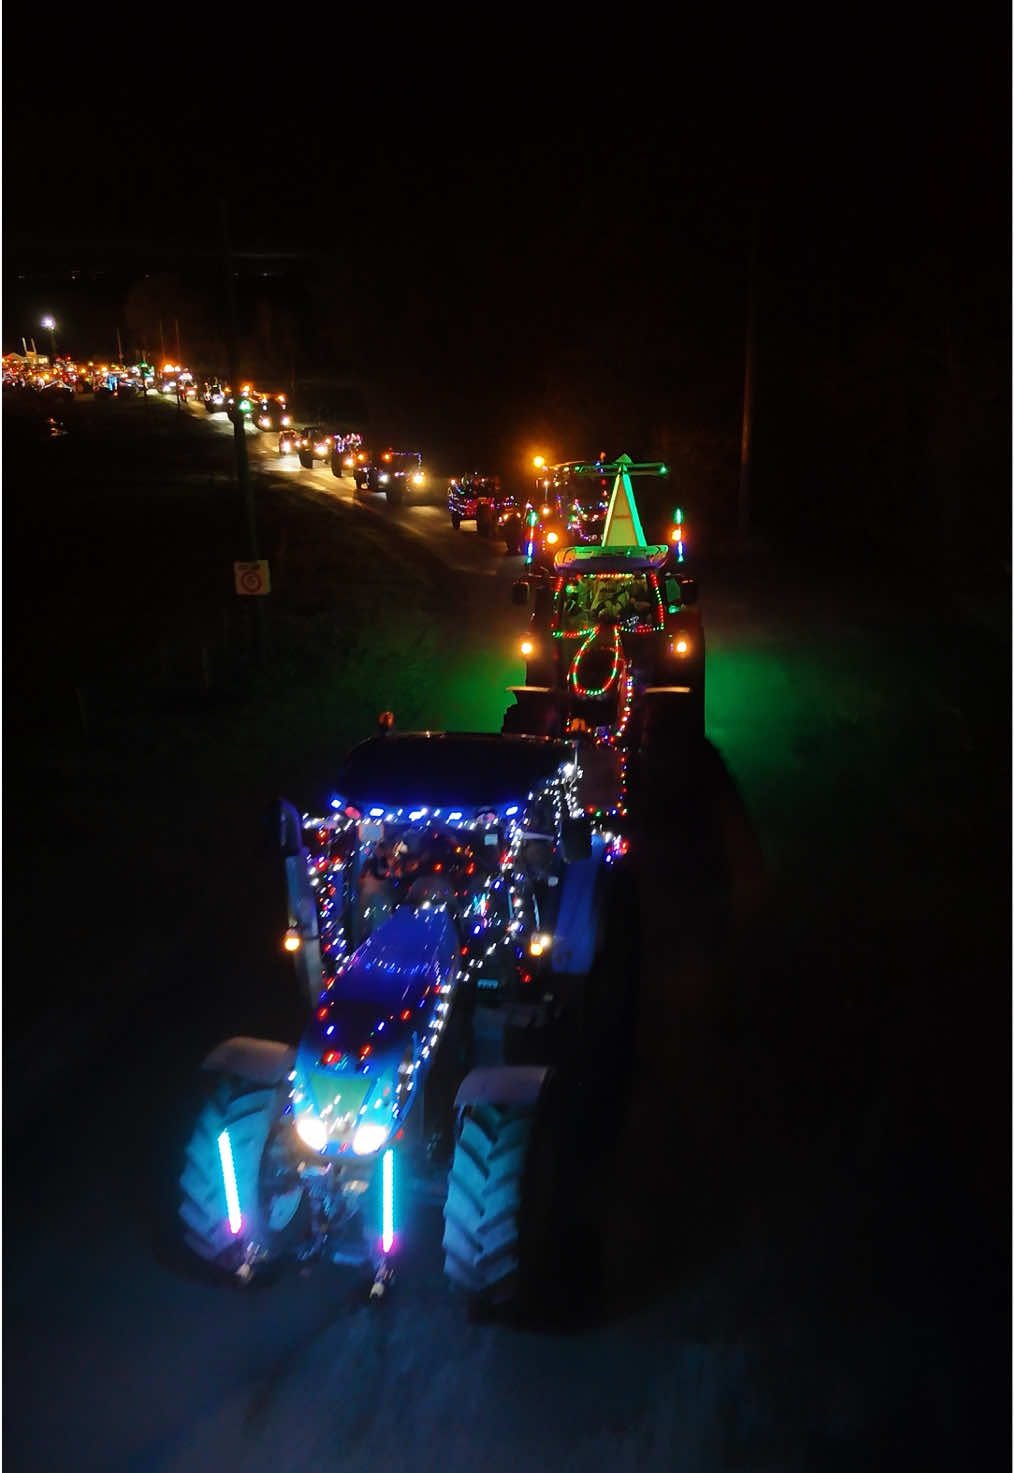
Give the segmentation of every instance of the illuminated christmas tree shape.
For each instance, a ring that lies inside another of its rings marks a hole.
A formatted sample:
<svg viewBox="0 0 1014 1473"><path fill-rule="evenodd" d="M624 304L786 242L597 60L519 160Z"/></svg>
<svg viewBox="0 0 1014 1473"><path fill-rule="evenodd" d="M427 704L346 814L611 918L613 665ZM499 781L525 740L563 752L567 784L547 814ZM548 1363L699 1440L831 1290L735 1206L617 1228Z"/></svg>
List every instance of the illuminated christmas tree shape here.
<svg viewBox="0 0 1014 1473"><path fill-rule="evenodd" d="M592 475L615 474L615 480L609 503L601 544L602 548L645 548L647 545L630 480L631 473L661 476L668 475L668 467L663 463L634 464L626 454L621 454L614 463L598 463L574 467L577 475Z"/></svg>

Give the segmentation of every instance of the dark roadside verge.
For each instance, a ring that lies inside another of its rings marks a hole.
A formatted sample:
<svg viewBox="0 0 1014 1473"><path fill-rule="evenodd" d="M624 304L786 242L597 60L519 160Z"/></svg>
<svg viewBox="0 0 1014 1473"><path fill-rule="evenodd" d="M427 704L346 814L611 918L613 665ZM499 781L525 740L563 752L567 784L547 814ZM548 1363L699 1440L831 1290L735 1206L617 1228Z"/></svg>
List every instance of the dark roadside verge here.
<svg viewBox="0 0 1014 1473"><path fill-rule="evenodd" d="M241 1019L258 987L271 992L271 966L283 896L264 816L280 792L311 808L326 801L327 774L351 744L374 731L379 708L393 708L402 727L439 726L447 703L464 706L477 729L495 724L503 696L460 689L477 657L467 631L473 590L393 524L254 468L261 550L273 571L262 658L258 657L253 600L235 595L232 562L247 555L245 508L235 483L232 442L167 403L74 403L64 412L69 434L50 439L34 405L5 402L6 666L5 900L7 909L4 1038L8 1111L65 1068L72 1053L101 1046L136 1012L200 1016L211 997L230 997ZM194 957L215 958L215 975L195 975Z"/></svg>

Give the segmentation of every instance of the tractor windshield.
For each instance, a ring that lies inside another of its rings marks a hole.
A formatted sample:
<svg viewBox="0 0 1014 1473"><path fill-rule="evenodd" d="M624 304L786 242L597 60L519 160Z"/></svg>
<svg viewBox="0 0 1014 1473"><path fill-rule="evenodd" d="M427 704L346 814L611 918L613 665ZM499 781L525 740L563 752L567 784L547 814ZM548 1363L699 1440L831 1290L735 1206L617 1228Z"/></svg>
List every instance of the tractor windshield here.
<svg viewBox="0 0 1014 1473"><path fill-rule="evenodd" d="M591 574L568 580L564 585L558 625L565 634L576 634L591 627L604 618L614 618L621 628L630 632L663 628L662 611L656 580L648 573L628 574Z"/></svg>

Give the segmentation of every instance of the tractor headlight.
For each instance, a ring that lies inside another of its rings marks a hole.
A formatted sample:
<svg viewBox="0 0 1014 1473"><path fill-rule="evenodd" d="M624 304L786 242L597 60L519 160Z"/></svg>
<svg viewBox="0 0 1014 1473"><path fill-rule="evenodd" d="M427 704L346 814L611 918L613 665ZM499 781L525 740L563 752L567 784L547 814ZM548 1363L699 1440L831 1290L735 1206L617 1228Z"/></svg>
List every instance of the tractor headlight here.
<svg viewBox="0 0 1014 1473"><path fill-rule="evenodd" d="M310 1149L319 1153L325 1149L328 1137L327 1129L323 1122L315 1115L308 1113L296 1122L296 1131L300 1138Z"/></svg>
<svg viewBox="0 0 1014 1473"><path fill-rule="evenodd" d="M288 427L291 423L291 417L288 415L283 415L281 418L281 423L283 427Z"/></svg>
<svg viewBox="0 0 1014 1473"><path fill-rule="evenodd" d="M301 949L302 941L299 931L295 927L290 927L286 931L283 938L283 945L285 952L293 953Z"/></svg>
<svg viewBox="0 0 1014 1473"><path fill-rule="evenodd" d="M521 642L520 649L522 656L529 657L533 654L535 647L534 642L529 639L526 639Z"/></svg>
<svg viewBox="0 0 1014 1473"><path fill-rule="evenodd" d="M352 1150L357 1155L364 1156L373 1154L383 1146L389 1136L389 1130L387 1126L375 1123L364 1123L358 1127L353 1137L352 1144Z"/></svg>
<svg viewBox="0 0 1014 1473"><path fill-rule="evenodd" d="M386 472L380 472L378 475L378 479L379 483L384 484L388 483L390 479L390 475Z"/></svg>
<svg viewBox="0 0 1014 1473"><path fill-rule="evenodd" d="M690 651L690 641L685 637L681 636L673 640L672 646L673 653L679 656L686 656Z"/></svg>
<svg viewBox="0 0 1014 1473"><path fill-rule="evenodd" d="M423 486L425 479L424 473L420 471L412 475L412 483L416 486Z"/></svg>
<svg viewBox="0 0 1014 1473"><path fill-rule="evenodd" d="M546 540L548 544L553 545L557 543L558 539L557 533L550 531L547 535Z"/></svg>

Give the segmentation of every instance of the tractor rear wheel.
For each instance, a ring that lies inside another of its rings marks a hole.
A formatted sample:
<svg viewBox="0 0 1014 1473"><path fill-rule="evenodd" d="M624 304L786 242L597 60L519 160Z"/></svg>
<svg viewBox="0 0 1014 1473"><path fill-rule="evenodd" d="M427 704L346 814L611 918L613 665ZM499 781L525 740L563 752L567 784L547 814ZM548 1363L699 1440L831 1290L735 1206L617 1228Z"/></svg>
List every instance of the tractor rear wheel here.
<svg viewBox="0 0 1014 1473"><path fill-rule="evenodd" d="M504 523L503 532L507 555L517 555L521 552L522 530L520 519L512 518Z"/></svg>
<svg viewBox="0 0 1014 1473"><path fill-rule="evenodd" d="M492 1307L512 1300L518 1295L522 1263L522 1219L527 1208L526 1171L535 1122L533 1109L482 1104L469 1106L462 1115L448 1185L444 1211L443 1244L446 1276L467 1293L475 1306Z"/></svg>

